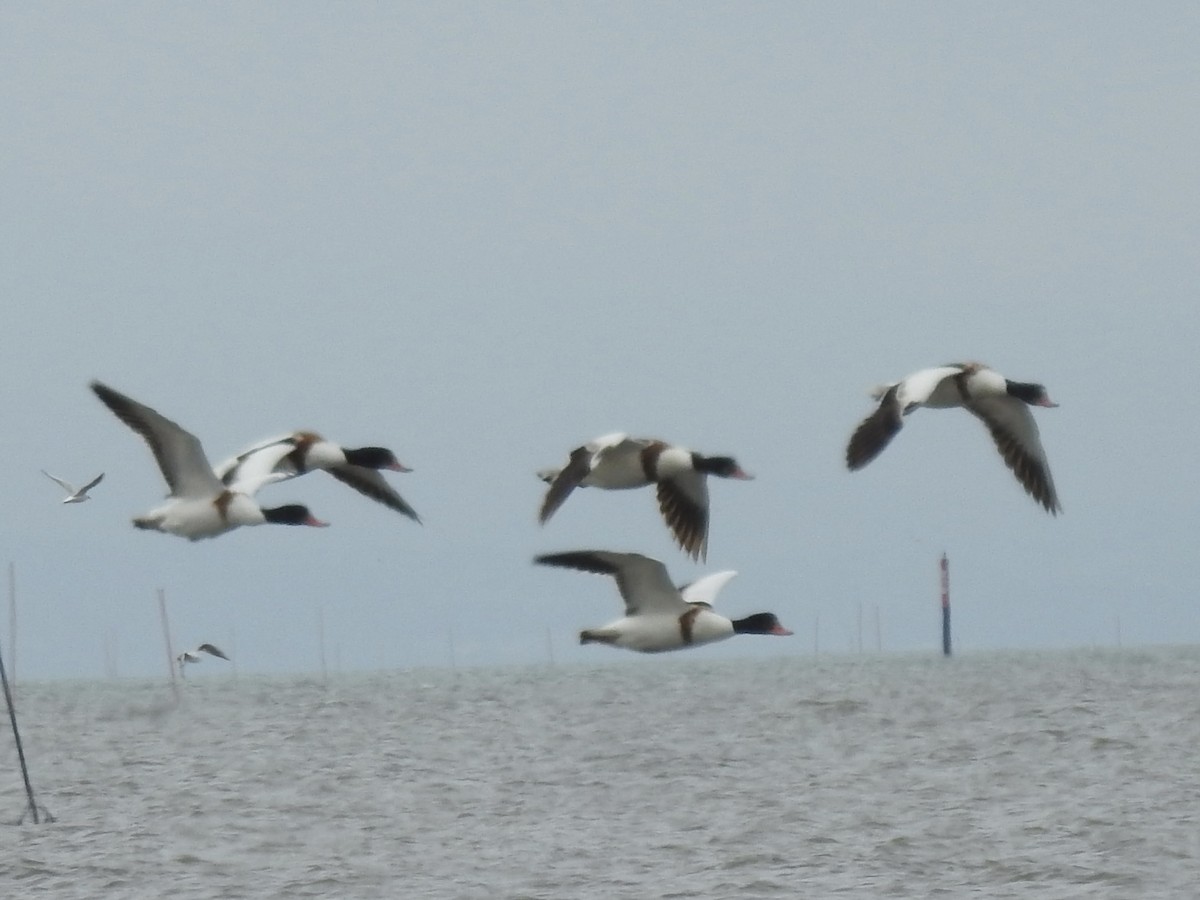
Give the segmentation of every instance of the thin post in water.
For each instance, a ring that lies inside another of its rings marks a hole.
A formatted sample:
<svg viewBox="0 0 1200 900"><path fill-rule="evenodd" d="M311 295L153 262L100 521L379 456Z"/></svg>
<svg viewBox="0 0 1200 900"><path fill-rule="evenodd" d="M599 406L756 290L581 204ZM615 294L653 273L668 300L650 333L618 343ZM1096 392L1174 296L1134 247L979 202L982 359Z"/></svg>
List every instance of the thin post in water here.
<svg viewBox="0 0 1200 900"><path fill-rule="evenodd" d="M17 824L23 824L26 815L31 815L34 824L39 824L43 821L54 822L54 817L36 803L30 779L25 755L17 724L14 704L6 670L5 671L2 654L0 654L0 682L2 682L6 703L27 797L27 806Z"/></svg>
<svg viewBox="0 0 1200 900"><path fill-rule="evenodd" d="M17 678L17 658L16 651L17 629L17 612L16 589L15 562L10 561L8 569L9 603L9 620L10 630L9 634L10 650L9 660L12 671L12 688L15 693Z"/></svg>
<svg viewBox="0 0 1200 900"><path fill-rule="evenodd" d="M949 571L947 554L943 553L940 562L941 586L942 628L942 641L943 655L947 657L951 655L950 597L949 592Z"/></svg>
<svg viewBox="0 0 1200 900"><path fill-rule="evenodd" d="M165 591L161 588L157 588L157 597L165 645L171 687L175 701L179 700L179 690L176 678L176 669L165 602Z"/></svg>
<svg viewBox="0 0 1200 900"><path fill-rule="evenodd" d="M328 684L328 670L325 643L325 636L323 608L319 606L317 612L317 622L319 653L319 660L321 675L321 682L323 686Z"/></svg>

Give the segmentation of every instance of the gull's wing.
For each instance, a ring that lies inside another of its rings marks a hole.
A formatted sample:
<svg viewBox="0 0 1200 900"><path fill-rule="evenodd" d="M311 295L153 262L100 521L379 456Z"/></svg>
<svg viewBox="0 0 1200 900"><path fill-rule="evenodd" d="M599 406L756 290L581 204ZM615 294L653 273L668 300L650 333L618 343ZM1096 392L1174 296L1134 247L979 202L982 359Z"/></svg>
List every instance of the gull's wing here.
<svg viewBox="0 0 1200 900"><path fill-rule="evenodd" d="M105 474L102 472L81 488L80 488L78 493L81 495L85 494L101 482Z"/></svg>
<svg viewBox="0 0 1200 900"><path fill-rule="evenodd" d="M215 645L208 643L203 643L197 647L197 652L204 652L222 659L228 660L229 658L220 650Z"/></svg>
<svg viewBox="0 0 1200 900"><path fill-rule="evenodd" d="M349 464L327 468L330 475L367 497L407 516L417 522L421 522L417 513L386 480L378 470L360 466Z"/></svg>
<svg viewBox="0 0 1200 900"><path fill-rule="evenodd" d="M69 483L49 473L43 469L41 472L57 484L69 494L76 494L76 488Z"/></svg>
<svg viewBox="0 0 1200 900"><path fill-rule="evenodd" d="M681 614L689 608L669 578L666 568L660 561L638 554L596 550L585 550L537 556L536 563L614 576L620 593L625 602L626 615L663 614Z"/></svg>
<svg viewBox="0 0 1200 900"><path fill-rule="evenodd" d="M1029 406L1019 399L1006 396L988 396L971 402L967 408L985 423L1003 459L1028 494L1054 516L1061 510L1046 455L1041 443L1037 425Z"/></svg>
<svg viewBox="0 0 1200 900"><path fill-rule="evenodd" d="M720 590L738 573L733 570L726 570L707 575L679 588L679 592L683 600L687 603L697 603L712 607Z"/></svg>
<svg viewBox="0 0 1200 900"><path fill-rule="evenodd" d="M656 494L661 514L682 549L694 559L706 559L709 519L709 500L706 476L689 468L658 482Z"/></svg>
<svg viewBox="0 0 1200 900"><path fill-rule="evenodd" d="M225 487L214 473L206 457L200 442L195 436L153 409L94 380L90 386L103 403L123 422L142 437L150 448L173 496L180 497L207 497L220 494Z"/></svg>

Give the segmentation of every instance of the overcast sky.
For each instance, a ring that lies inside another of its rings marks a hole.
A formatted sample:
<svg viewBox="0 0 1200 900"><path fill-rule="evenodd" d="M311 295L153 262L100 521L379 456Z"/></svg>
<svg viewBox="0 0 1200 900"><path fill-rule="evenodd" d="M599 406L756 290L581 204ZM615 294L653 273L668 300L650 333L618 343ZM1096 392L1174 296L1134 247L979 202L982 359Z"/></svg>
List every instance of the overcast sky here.
<svg viewBox="0 0 1200 900"><path fill-rule="evenodd" d="M821 652L853 651L862 609L865 645L895 651L938 652L937 557L949 552L959 649L1088 645L1125 645L1200 641L1196 365L1200 325L1200 11L1194 4L295 3L4 4L0 9L0 234L3 560L16 563L20 677L102 676L107 645L120 675L161 675L165 665L154 590L165 587L176 650L210 640L231 653L244 673L315 670L321 616L329 665L345 670L437 665L470 664L638 658L576 641L578 628L604 624L620 610L612 580L531 565L535 554L588 547L637 551L663 559L679 582L719 569L738 569L718 608L733 616L771 609L797 634L791 639L744 637L692 652L717 657L812 654L817 620ZM154 407L199 435L214 463L250 442L303 426L348 445L384 444L415 471L387 476L425 519L421 527L318 473L262 492L263 505L304 501L330 529L248 528L199 544L131 528L130 518L160 503L165 487L145 445L87 390L94 377ZM1065 512L1053 519L1022 492L979 423L963 411L919 411L880 459L853 475L842 464L846 439L871 406L868 389L925 366L979 358L1013 379L1042 382L1061 407L1035 411ZM617 429L734 456L757 480L713 483L709 563L696 566L674 546L649 492L577 492L543 529L535 520L544 486L533 475L585 440ZM66 507L40 467L77 482L106 472L90 503Z"/></svg>

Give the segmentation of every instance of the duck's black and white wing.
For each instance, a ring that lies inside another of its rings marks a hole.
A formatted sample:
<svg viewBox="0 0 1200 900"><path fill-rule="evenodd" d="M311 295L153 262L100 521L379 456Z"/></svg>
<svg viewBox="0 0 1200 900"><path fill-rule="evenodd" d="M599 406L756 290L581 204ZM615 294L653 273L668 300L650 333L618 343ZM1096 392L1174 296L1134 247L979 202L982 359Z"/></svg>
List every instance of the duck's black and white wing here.
<svg viewBox="0 0 1200 900"><path fill-rule="evenodd" d="M613 433L596 438L571 451L567 465L555 473L551 469L538 475L545 480L549 480L550 486L545 495L539 513L539 523L544 524L565 501L574 490L607 455L620 452L637 452L645 443L631 440L626 433Z"/></svg>
<svg viewBox="0 0 1200 900"><path fill-rule="evenodd" d="M656 495L661 515L681 548L694 560L706 560L709 525L709 495L706 475L691 469L673 473L669 478L660 480L657 485Z"/></svg>
<svg viewBox="0 0 1200 900"><path fill-rule="evenodd" d="M346 464L327 468L328 473L361 494L420 523L421 521L417 513L387 481L378 470L350 464Z"/></svg>
<svg viewBox="0 0 1200 900"><path fill-rule="evenodd" d="M192 434L153 409L97 381L93 381L90 386L102 402L123 422L142 437L150 448L173 497L209 497L219 495L224 487L213 471L199 440Z"/></svg>
<svg viewBox="0 0 1200 900"><path fill-rule="evenodd" d="M846 464L851 471L861 469L877 457L900 431L903 425L903 414L898 398L899 384L889 386L882 396L876 410L860 422L850 438L846 452Z"/></svg>
<svg viewBox="0 0 1200 900"><path fill-rule="evenodd" d="M903 419L906 409L925 403L941 388L946 379L960 375L964 366L954 364L925 369L908 376L900 382L878 387L871 393L879 402L876 410L860 422L850 438L846 452L846 464L851 471L863 468L880 454L903 427Z"/></svg>
<svg viewBox="0 0 1200 900"><path fill-rule="evenodd" d="M987 427L1002 458L1029 495L1047 511L1056 516L1061 510L1046 454L1042 445L1037 424L1029 406L1020 400L1005 396L988 396L972 400L968 407Z"/></svg>
<svg viewBox="0 0 1200 900"><path fill-rule="evenodd" d="M664 565L659 561L640 554L598 550L584 550L537 556L536 563L613 576L624 601L627 616L661 613L679 614L687 610L687 605L670 579Z"/></svg>

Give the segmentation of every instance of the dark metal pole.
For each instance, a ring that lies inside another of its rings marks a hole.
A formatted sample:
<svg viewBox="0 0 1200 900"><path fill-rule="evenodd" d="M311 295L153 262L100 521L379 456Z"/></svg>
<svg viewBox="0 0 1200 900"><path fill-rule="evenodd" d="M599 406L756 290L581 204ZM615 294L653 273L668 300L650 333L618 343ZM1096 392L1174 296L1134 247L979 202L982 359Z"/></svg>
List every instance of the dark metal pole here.
<svg viewBox="0 0 1200 900"><path fill-rule="evenodd" d="M2 684L14 737L28 802L27 810L22 815L18 823L23 823L26 815L32 813L33 824L39 824L43 816L48 823L54 821L54 817L44 810L39 808L35 800L22 743L19 733L12 695L6 671L4 667L2 654L0 654L0 680Z"/></svg>
<svg viewBox="0 0 1200 900"><path fill-rule="evenodd" d="M9 661L12 671L12 684L14 691L17 681L17 655L16 651L17 629L17 613L16 588L15 563L10 561L8 570L9 590L10 653Z"/></svg>
<svg viewBox="0 0 1200 900"><path fill-rule="evenodd" d="M941 575L942 636L942 646L944 656L949 657L951 653L951 636L948 558L944 552L940 560Z"/></svg>

